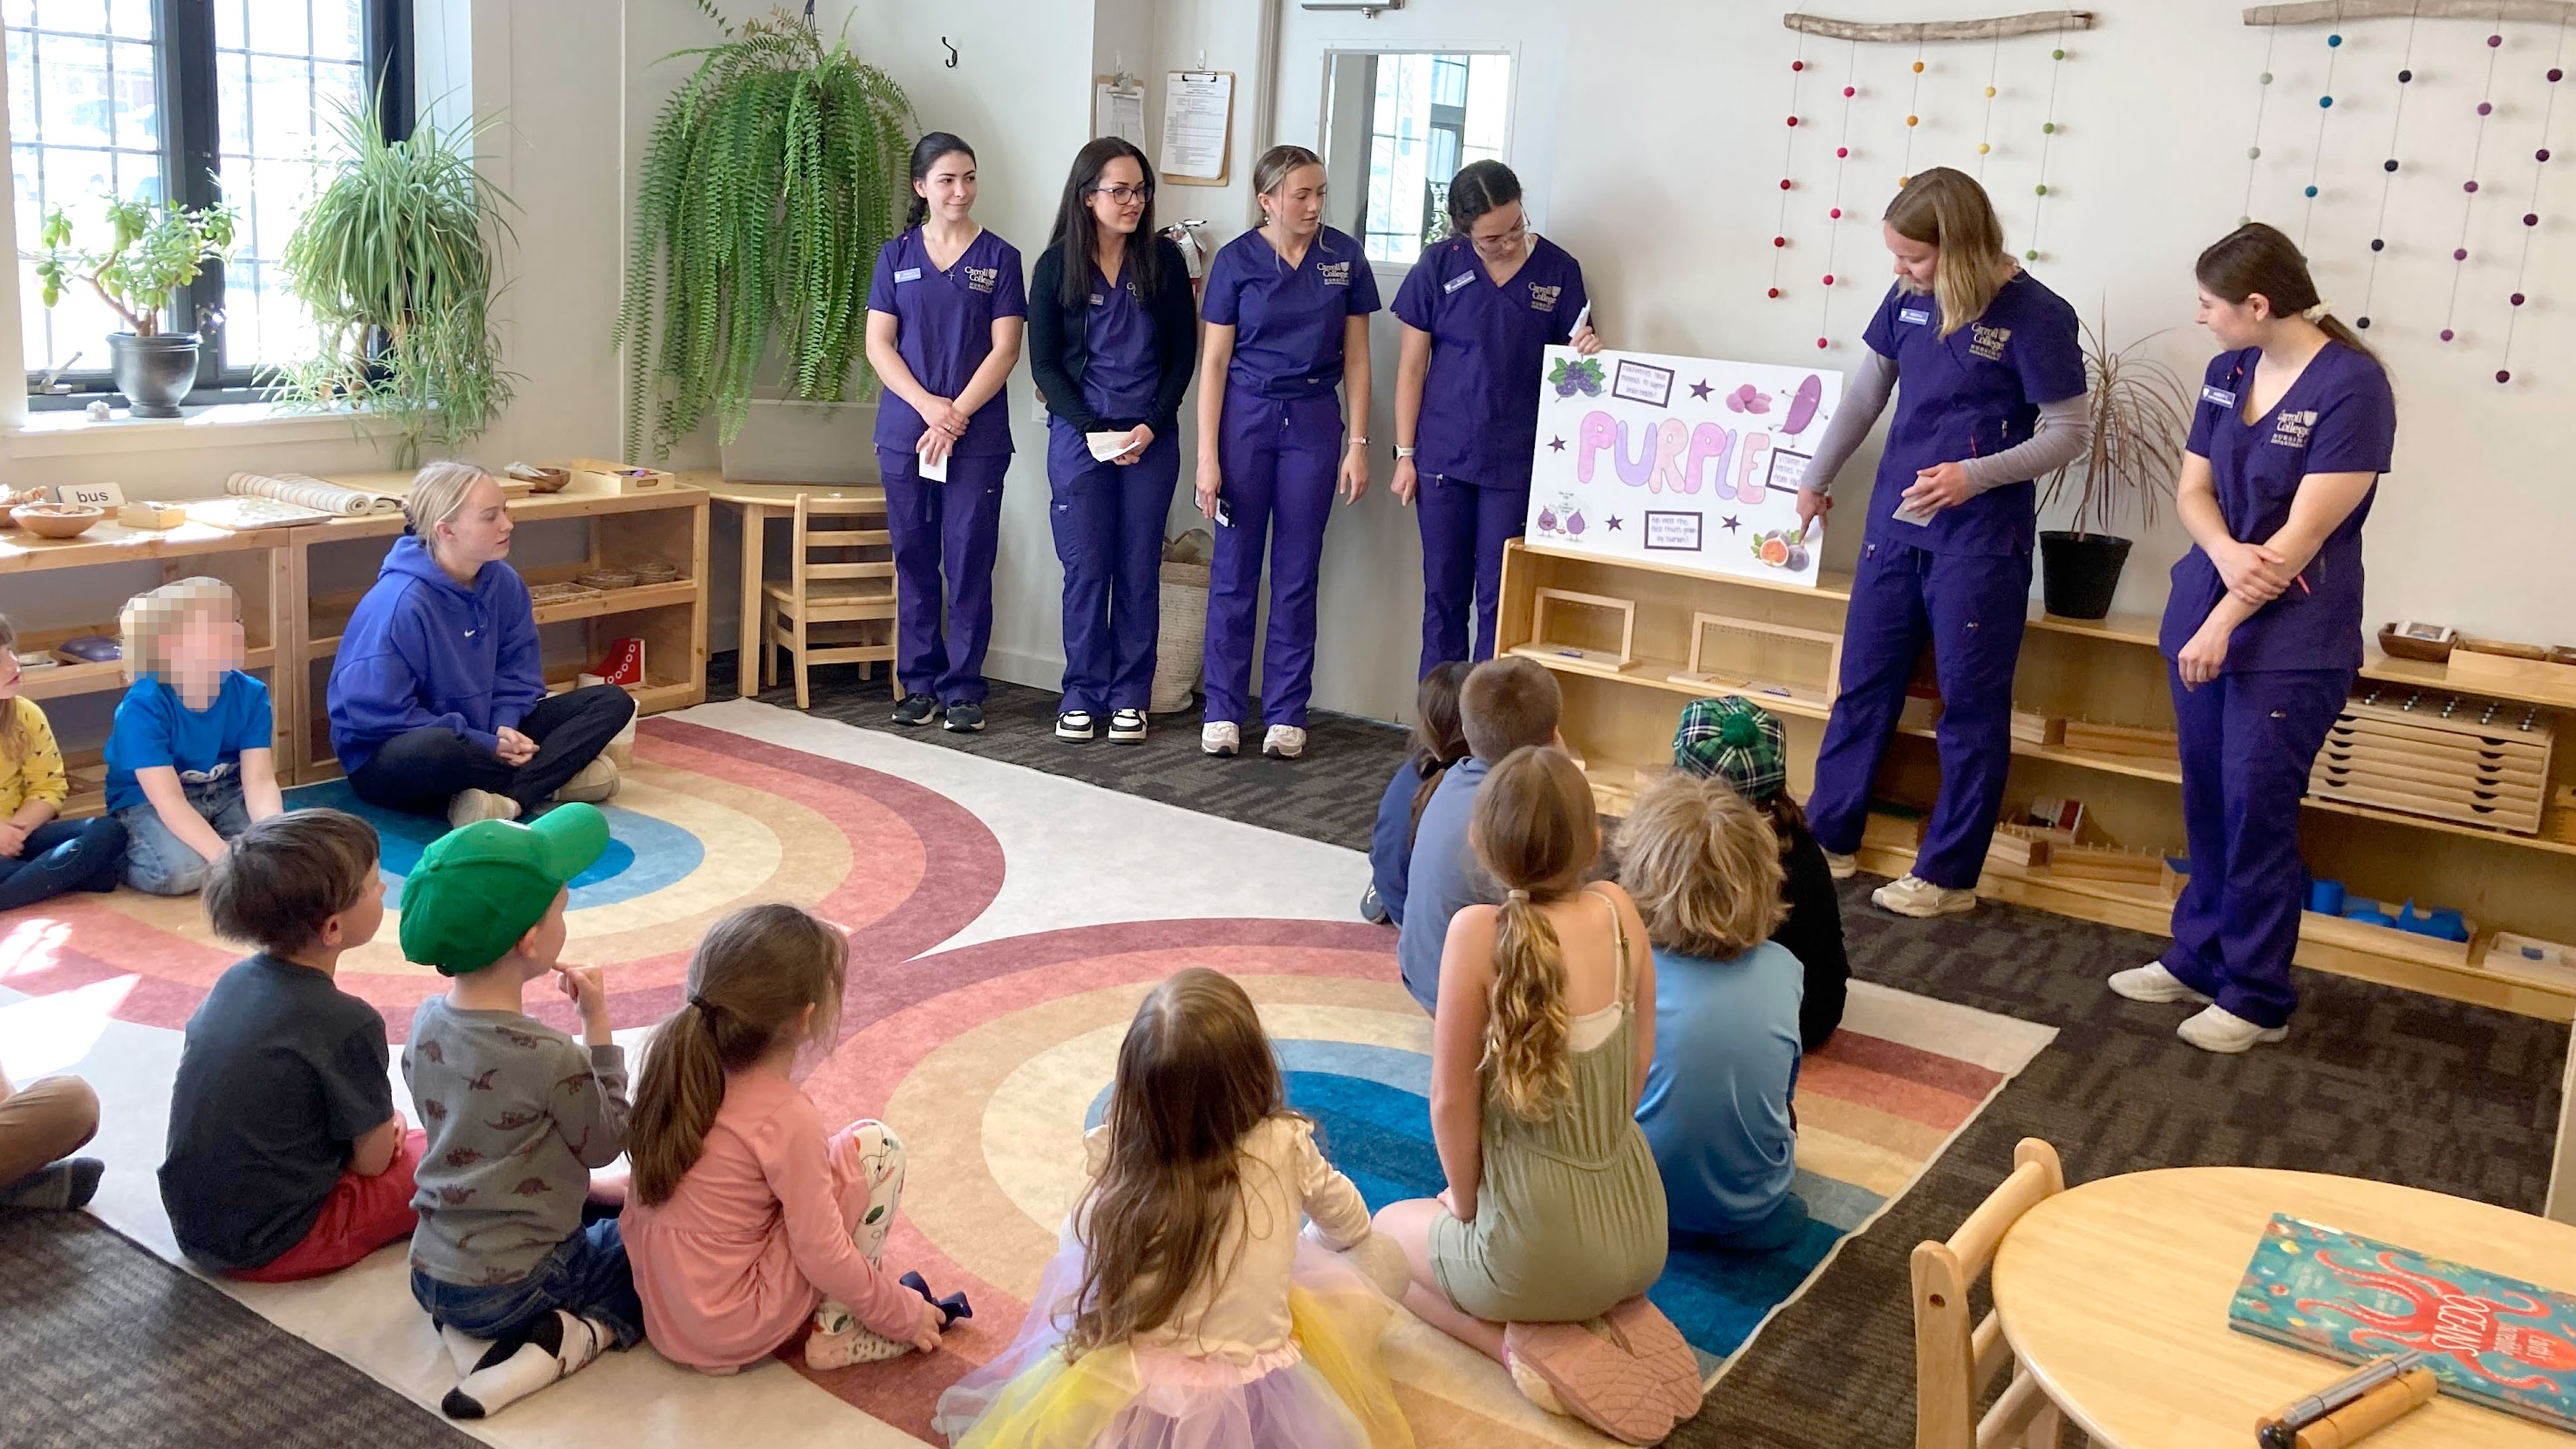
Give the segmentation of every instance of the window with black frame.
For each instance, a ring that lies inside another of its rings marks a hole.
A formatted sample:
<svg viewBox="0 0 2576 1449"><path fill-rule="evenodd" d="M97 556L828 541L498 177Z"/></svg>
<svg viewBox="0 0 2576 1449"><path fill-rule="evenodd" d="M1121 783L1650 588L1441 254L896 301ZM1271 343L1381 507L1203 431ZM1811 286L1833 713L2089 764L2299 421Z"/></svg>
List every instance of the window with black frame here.
<svg viewBox="0 0 2576 1449"><path fill-rule="evenodd" d="M210 263L164 313L167 331L199 331L203 340L191 404L248 399L260 370L309 357L315 341L311 320L288 292L275 263L338 146L338 109L365 103L375 83L385 81L381 123L393 138L410 133L411 0L0 0L5 36L24 357L33 408L78 406L112 391L106 338L125 324L85 285L68 287L54 308L43 307L32 263L45 213L59 205L73 222L76 243L101 236L106 197L202 206L227 200L239 213L229 264Z"/></svg>

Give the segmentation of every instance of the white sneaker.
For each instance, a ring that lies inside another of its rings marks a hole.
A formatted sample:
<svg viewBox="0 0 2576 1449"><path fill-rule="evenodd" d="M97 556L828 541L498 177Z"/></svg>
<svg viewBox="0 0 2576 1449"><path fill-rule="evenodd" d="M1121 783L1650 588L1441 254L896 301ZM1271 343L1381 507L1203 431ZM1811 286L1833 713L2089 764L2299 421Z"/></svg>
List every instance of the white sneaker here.
<svg viewBox="0 0 2576 1449"><path fill-rule="evenodd" d="M1147 739L1149 730L1147 715L1142 709L1118 709L1112 714L1108 730L1108 739L1113 743L1142 743Z"/></svg>
<svg viewBox="0 0 2576 1449"><path fill-rule="evenodd" d="M620 790L621 776L618 767L604 753L592 760L555 793L554 801L599 804L614 798Z"/></svg>
<svg viewBox="0 0 2576 1449"><path fill-rule="evenodd" d="M1058 716L1054 731L1058 739L1085 743L1095 738L1096 728L1093 717L1086 711L1066 711Z"/></svg>
<svg viewBox="0 0 2576 1449"><path fill-rule="evenodd" d="M1881 907L1898 914L1916 918L1929 918L1972 911L1977 903L1973 890L1938 887L1910 873L1897 881L1875 890L1871 899Z"/></svg>
<svg viewBox="0 0 2576 1449"><path fill-rule="evenodd" d="M517 820L522 812L518 803L510 797L478 789L467 789L452 797L448 815L451 828L460 829L470 824L487 819Z"/></svg>
<svg viewBox="0 0 2576 1449"><path fill-rule="evenodd" d="M1262 751L1265 756L1273 759L1292 760L1300 757L1305 749L1307 735L1304 728L1274 724L1266 731Z"/></svg>
<svg viewBox="0 0 2576 1449"><path fill-rule="evenodd" d="M1238 724L1210 722L1203 725L1201 743L1203 754L1219 757L1235 757L1240 747L1240 730Z"/></svg>
<svg viewBox="0 0 2576 1449"><path fill-rule="evenodd" d="M2237 1016L2212 1003L2179 1026L2176 1034L2191 1044L2213 1053L2239 1054L2258 1044L2280 1042L2288 1035L2286 1027L2262 1028Z"/></svg>
<svg viewBox="0 0 2576 1449"><path fill-rule="evenodd" d="M2211 1002L2210 997L2192 988L2175 976L2159 962L2113 973L2106 982L2114 993L2130 1000L2149 1003L2185 1002L2205 1005Z"/></svg>
<svg viewBox="0 0 2576 1449"><path fill-rule="evenodd" d="M1850 879L1857 874L1856 855L1824 851L1823 854L1827 864L1831 878L1838 880Z"/></svg>

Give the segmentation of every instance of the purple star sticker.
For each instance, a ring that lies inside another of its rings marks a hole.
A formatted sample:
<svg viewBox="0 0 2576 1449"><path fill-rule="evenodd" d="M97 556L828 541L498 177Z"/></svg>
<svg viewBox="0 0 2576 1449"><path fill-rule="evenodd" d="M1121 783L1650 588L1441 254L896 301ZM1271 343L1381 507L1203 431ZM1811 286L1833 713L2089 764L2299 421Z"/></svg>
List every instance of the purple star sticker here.
<svg viewBox="0 0 2576 1449"><path fill-rule="evenodd" d="M1618 531L1622 524L1622 519L1617 516L1612 516L1607 520L1606 527L1608 531Z"/></svg>
<svg viewBox="0 0 2576 1449"><path fill-rule="evenodd" d="M1722 526L1730 532L1737 531L1740 526L1740 518L1733 516L1728 516L1722 520Z"/></svg>
<svg viewBox="0 0 2576 1449"><path fill-rule="evenodd" d="M1560 437L1553 437L1549 445L1552 451L1562 452L1566 445L1565 440Z"/></svg>
<svg viewBox="0 0 2576 1449"><path fill-rule="evenodd" d="M1695 399L1706 400L1711 394L1711 385L1703 380L1692 385L1691 392Z"/></svg>

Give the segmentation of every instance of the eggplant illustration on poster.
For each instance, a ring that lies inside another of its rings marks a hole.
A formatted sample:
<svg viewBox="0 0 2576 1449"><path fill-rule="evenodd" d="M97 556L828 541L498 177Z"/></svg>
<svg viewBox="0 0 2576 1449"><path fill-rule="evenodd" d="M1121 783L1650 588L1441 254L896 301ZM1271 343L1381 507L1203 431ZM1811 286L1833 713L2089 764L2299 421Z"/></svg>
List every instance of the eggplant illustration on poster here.
<svg viewBox="0 0 2576 1449"><path fill-rule="evenodd" d="M1799 482L1840 397L1841 373L1802 368L1610 350L1586 357L1562 346L1546 350L1526 535L1532 544L1570 552L1655 562L1706 573L1816 585L1821 551L1822 519L1802 534L1795 509Z"/></svg>

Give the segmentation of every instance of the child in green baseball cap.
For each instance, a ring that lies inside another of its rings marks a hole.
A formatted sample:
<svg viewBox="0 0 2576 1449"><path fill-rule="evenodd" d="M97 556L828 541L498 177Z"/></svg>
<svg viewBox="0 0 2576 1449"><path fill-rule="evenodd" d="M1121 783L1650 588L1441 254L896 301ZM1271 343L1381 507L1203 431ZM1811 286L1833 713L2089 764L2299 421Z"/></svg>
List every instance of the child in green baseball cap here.
<svg viewBox="0 0 2576 1449"><path fill-rule="evenodd" d="M1673 742L1675 768L1694 777L1720 779L1769 821L1779 842L1789 913L1770 937L1798 958L1805 968L1805 987L1800 1009L1800 1034L1804 1049L1812 1051L1835 1031L1845 1011L1849 968L1838 897L1829 864L1798 802L1788 793L1786 729L1778 715L1740 695L1694 699L1684 707Z"/></svg>
<svg viewBox="0 0 2576 1449"><path fill-rule="evenodd" d="M609 1166L624 1150L630 1106L622 1049L613 1042L599 968L562 965L569 883L598 860L609 842L605 817L588 804L566 804L527 824L496 820L474 822L431 843L404 882L399 935L405 956L452 979L446 994L425 999L415 1015L402 1063L427 1139L414 1200L420 1219L411 1250L413 1294L448 1339L464 1378L441 1405L452 1418L480 1418L590 1363L604 1347L626 1348L643 1338L643 1317L616 1218L582 1224L593 1169ZM524 1012L527 983L549 973L578 1007L585 1033L581 1044Z"/></svg>

